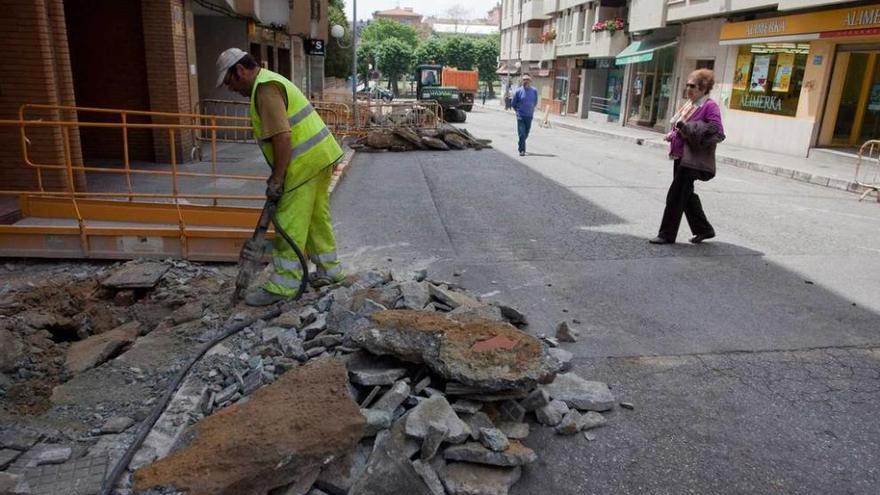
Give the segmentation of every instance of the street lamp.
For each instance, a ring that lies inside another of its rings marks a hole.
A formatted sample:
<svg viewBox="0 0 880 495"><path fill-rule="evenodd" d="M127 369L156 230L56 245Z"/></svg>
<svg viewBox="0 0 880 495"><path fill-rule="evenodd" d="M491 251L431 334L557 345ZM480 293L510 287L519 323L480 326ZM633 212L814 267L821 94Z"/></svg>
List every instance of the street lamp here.
<svg viewBox="0 0 880 495"><path fill-rule="evenodd" d="M352 126L356 125L357 121L357 51L357 0L353 0L353 9L351 29L352 35L350 46L352 50L352 64L351 68L352 86ZM331 36L336 39L337 44L342 48L350 48L345 46L340 42L344 35L344 28L338 24L331 27Z"/></svg>

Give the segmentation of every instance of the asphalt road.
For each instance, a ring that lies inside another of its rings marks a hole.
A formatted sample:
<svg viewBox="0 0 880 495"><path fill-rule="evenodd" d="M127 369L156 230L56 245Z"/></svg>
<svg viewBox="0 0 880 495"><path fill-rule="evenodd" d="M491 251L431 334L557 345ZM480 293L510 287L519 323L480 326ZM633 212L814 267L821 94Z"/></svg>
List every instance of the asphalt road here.
<svg viewBox="0 0 880 495"><path fill-rule="evenodd" d="M496 150L359 154L334 194L333 205L342 259L356 270L373 267L428 268L433 278L454 280L490 300L501 300L521 308L531 318L530 332L552 334L557 323L577 319L580 341L565 347L575 354L577 374L609 383L619 399L635 403L635 410L616 409L592 443L582 436L561 438L544 428L535 429L528 442L539 453L540 462L528 467L512 494L880 493L880 266L880 205L852 194L731 167L720 168L717 179L696 185L718 237L702 245L688 245L689 232L684 221L677 245L653 246L646 241L657 233L672 165L660 151L565 130L534 127L527 157L517 156L515 119L509 114L476 110L466 126L477 136L492 139Z"/></svg>

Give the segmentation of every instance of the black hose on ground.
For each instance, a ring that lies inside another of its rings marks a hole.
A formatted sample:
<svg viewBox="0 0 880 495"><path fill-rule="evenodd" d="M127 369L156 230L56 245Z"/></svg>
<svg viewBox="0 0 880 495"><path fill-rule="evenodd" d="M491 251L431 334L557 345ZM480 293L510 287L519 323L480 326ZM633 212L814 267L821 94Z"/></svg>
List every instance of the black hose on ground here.
<svg viewBox="0 0 880 495"><path fill-rule="evenodd" d="M308 273L306 260L301 250L273 215L272 221L278 234L289 244L296 254L302 267L302 276L300 285L293 297L275 305L271 309L264 313L246 320L238 322L224 330L221 334L203 346L195 356L178 372L161 398L156 404L150 414L137 430L134 441L126 450L121 459L116 463L109 476L105 478L101 488L100 495L110 495L114 489L118 481L126 471L134 456L140 448L151 430L164 412L174 395L194 365L212 348L260 319L267 320L277 317L285 310L284 306L301 298L308 286Z"/></svg>

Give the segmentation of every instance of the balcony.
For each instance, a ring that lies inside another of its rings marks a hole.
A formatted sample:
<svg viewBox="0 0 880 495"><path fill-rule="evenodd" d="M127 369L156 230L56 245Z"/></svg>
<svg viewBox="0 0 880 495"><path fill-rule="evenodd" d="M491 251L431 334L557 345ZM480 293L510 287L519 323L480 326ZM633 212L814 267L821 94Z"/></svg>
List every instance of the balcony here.
<svg viewBox="0 0 880 495"><path fill-rule="evenodd" d="M587 55L592 58L616 57L628 44L628 35L623 31L617 31L613 32L605 31L591 33L591 41L588 45Z"/></svg>
<svg viewBox="0 0 880 495"><path fill-rule="evenodd" d="M576 7L582 4L588 3L592 0L558 0L558 6L557 10L560 11Z"/></svg>
<svg viewBox="0 0 880 495"><path fill-rule="evenodd" d="M591 43L580 41L582 42L574 42L558 46L556 52L556 56L569 56L588 55L591 47Z"/></svg>
<svg viewBox="0 0 880 495"><path fill-rule="evenodd" d="M542 13L544 16L548 18L558 11L559 1L561 0L543 0L543 4Z"/></svg>
<svg viewBox="0 0 880 495"><path fill-rule="evenodd" d="M554 60L557 55L557 47L555 42L551 42L549 43L544 43L542 46L543 48L540 60Z"/></svg>
<svg viewBox="0 0 880 495"><path fill-rule="evenodd" d="M521 52L520 57L521 60L530 61L536 61L541 60L545 44L541 43L525 43Z"/></svg>
<svg viewBox="0 0 880 495"><path fill-rule="evenodd" d="M544 14L544 0L532 0L522 5L522 22L524 23L533 20L544 20L550 17Z"/></svg>

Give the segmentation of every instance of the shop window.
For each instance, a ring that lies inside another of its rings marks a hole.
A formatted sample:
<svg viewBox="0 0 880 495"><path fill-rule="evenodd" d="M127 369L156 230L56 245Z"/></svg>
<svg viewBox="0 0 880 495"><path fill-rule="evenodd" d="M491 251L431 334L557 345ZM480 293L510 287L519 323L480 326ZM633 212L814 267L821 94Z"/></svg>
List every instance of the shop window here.
<svg viewBox="0 0 880 495"><path fill-rule="evenodd" d="M733 109L787 116L796 115L810 45L806 43L769 43L740 46L738 53L729 107Z"/></svg>

